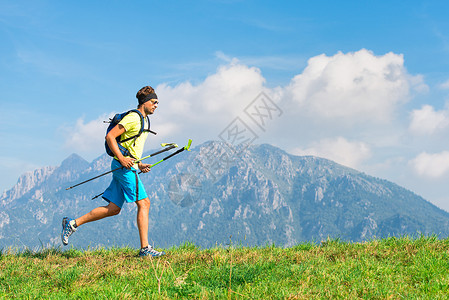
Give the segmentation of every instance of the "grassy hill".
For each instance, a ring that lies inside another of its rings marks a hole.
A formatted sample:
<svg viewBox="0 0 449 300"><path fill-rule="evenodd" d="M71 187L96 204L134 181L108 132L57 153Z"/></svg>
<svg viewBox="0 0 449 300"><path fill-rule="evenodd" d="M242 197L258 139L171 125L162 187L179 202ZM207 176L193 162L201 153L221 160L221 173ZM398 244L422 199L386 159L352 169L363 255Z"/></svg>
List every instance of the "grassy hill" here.
<svg viewBox="0 0 449 300"><path fill-rule="evenodd" d="M406 237L375 240L363 243L348 243L337 240L327 240L318 245L307 243L285 248L270 245L263 247L248 247L232 246L201 249L190 243L164 250L168 255L157 259L135 257L138 250L129 248L97 249L82 251L73 248L66 251L54 248L35 251L27 250L18 252L13 249L0 249L0 298L23 298L132 299L292 299L329 298L410 299L414 298L427 299L446 298L449 293L449 239L439 239L433 236L414 238Z"/></svg>

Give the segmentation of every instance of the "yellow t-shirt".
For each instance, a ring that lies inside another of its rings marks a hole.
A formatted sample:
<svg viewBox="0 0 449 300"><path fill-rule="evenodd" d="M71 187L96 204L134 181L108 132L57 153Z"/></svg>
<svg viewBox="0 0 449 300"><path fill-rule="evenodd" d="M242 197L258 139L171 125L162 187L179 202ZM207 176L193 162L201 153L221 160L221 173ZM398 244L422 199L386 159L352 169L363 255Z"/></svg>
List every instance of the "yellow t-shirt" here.
<svg viewBox="0 0 449 300"><path fill-rule="evenodd" d="M131 112L124 117L119 123L125 128L126 132L121 136L121 140L137 135L141 128L141 124L140 117L137 112ZM148 135L148 131L143 131L141 135L136 139L134 138L128 141L121 143L121 145L128 149L134 158L139 159L142 157L145 142ZM144 121L144 129L148 129L149 124L147 119L145 116Z"/></svg>

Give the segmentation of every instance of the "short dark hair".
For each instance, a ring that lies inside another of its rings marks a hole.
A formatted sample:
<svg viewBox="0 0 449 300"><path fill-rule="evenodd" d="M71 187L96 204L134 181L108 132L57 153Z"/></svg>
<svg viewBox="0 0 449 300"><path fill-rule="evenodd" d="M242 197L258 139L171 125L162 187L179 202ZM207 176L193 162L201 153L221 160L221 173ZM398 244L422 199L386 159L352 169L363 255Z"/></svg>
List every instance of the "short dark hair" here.
<svg viewBox="0 0 449 300"><path fill-rule="evenodd" d="M142 88L137 92L136 97L138 99L139 103L144 100L145 97L150 94L155 93L154 89L150 86L146 86Z"/></svg>

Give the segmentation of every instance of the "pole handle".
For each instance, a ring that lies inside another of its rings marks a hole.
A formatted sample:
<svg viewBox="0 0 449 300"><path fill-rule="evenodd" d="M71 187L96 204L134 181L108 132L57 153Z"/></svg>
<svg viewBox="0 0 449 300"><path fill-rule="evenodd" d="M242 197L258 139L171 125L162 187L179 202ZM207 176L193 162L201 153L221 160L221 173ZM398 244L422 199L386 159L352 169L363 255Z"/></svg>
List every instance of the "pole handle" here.
<svg viewBox="0 0 449 300"><path fill-rule="evenodd" d="M98 178L108 174L117 170L123 168L123 166L112 170L99 175L87 180L77 184L70 187L66 188L66 190L69 190L73 188L83 184L91 181ZM172 149L178 146L175 144L173 144L166 148L151 154L138 160L134 161L136 163L148 158L154 156Z"/></svg>
<svg viewBox="0 0 449 300"><path fill-rule="evenodd" d="M151 168L172 157L184 151L185 150L190 151L190 148L192 141L190 138L187 145L173 153L165 157L159 161L151 165ZM165 149L164 149L152 154L140 159L141 160L134 161L136 162L141 161L145 159L160 153L170 150L170 149L178 147L178 145L174 144L172 145L171 145ZM92 198L92 200L96 199L97 198L103 194L103 193L100 194ZM111 171L109 172L112 172L114 171L118 169L116 169ZM94 179L96 178L93 178L88 181ZM143 172L139 172L139 174L141 173Z"/></svg>

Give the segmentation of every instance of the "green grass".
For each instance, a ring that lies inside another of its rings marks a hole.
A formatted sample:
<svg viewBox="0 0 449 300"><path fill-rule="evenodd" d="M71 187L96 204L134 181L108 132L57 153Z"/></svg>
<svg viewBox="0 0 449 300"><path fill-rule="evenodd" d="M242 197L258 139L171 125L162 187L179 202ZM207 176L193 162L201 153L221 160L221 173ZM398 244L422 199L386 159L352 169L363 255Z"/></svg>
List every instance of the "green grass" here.
<svg viewBox="0 0 449 300"><path fill-rule="evenodd" d="M449 294L449 239L438 239L434 237L376 239L365 243L347 243L336 240L329 240L317 245L306 243L289 248L281 248L273 245L262 247L237 247L201 249L190 243L164 250L168 255L157 259L137 258L137 249L125 248L99 249L82 251L75 249L64 251L58 248L20 251L9 249L0 249L0 299L12 298L87 299L249 299L404 299L447 299Z"/></svg>

